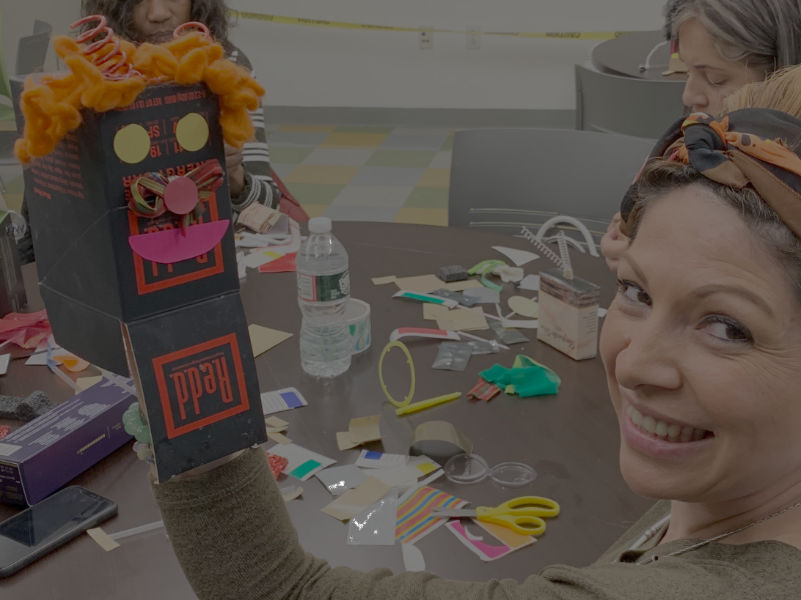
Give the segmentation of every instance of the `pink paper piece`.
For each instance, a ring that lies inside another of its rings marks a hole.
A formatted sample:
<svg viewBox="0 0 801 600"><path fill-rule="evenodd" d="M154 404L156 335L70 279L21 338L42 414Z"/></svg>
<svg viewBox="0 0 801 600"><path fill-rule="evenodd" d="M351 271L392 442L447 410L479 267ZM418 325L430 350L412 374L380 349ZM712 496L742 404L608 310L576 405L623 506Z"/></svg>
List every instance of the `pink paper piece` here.
<svg viewBox="0 0 801 600"><path fill-rule="evenodd" d="M491 537L489 533L483 530L486 535L481 537L474 536L465 528L463 523L458 519L452 519L446 525L457 537L461 541L484 561L491 561L511 553L515 549L502 542L498 545L488 543L483 539Z"/></svg>
<svg viewBox="0 0 801 600"><path fill-rule="evenodd" d="M153 262L166 264L175 263L202 255L215 247L221 240L229 225L229 220L223 220L193 225L183 230L179 228L130 236L129 243L134 252L143 258Z"/></svg>
<svg viewBox="0 0 801 600"><path fill-rule="evenodd" d="M197 186L193 180L187 177L181 176L171 180L165 188L164 195L164 199L167 209L176 214L183 215L187 214L193 210L197 204L199 199L199 195Z"/></svg>
<svg viewBox="0 0 801 600"><path fill-rule="evenodd" d="M46 342L51 334L51 330L45 309L34 313L9 313L0 320L0 342L8 342L13 343L25 349L33 349Z"/></svg>
<svg viewBox="0 0 801 600"><path fill-rule="evenodd" d="M279 258L263 264L259 266L259 272L264 273L291 272L296 270L296 252L283 255Z"/></svg>
<svg viewBox="0 0 801 600"><path fill-rule="evenodd" d="M11 312L7 314L0 319L0 337L5 331L20 329L18 328L34 325L42 321L47 321L47 315L45 309L31 313L25 313Z"/></svg>

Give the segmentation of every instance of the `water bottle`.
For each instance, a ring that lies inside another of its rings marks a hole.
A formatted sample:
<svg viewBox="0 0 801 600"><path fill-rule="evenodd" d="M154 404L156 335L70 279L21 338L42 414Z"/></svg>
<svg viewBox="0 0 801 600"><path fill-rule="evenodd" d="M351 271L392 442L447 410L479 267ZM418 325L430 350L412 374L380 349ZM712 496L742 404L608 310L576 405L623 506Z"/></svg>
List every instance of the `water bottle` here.
<svg viewBox="0 0 801 600"><path fill-rule="evenodd" d="M300 349L301 365L304 371L311 375L321 377L334 377L346 371L351 363L351 339L345 315L345 306L349 298L350 288L347 251L331 232L331 219L326 217L311 218L308 223L309 235L296 257L298 301L302 316L300 336Z"/></svg>

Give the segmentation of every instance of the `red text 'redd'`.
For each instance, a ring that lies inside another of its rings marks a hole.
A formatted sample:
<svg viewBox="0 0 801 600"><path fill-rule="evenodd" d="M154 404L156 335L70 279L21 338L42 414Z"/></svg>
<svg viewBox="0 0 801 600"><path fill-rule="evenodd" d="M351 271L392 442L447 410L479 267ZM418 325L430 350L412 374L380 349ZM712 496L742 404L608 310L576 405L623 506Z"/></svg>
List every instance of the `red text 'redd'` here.
<svg viewBox="0 0 801 600"><path fill-rule="evenodd" d="M163 411L167 437L172 439L249 410L249 402L237 339L233 333L154 358L153 365Z"/></svg>

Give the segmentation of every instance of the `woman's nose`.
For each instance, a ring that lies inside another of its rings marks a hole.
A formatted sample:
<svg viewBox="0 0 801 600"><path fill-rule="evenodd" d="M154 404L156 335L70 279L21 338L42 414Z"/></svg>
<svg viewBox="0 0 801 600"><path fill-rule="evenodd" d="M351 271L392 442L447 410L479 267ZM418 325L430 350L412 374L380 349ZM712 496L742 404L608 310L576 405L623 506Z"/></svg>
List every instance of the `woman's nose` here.
<svg viewBox="0 0 801 600"><path fill-rule="evenodd" d="M168 20L171 14L166 0L143 0L148 2L147 11L147 16L148 20L155 23L159 23Z"/></svg>
<svg viewBox="0 0 801 600"><path fill-rule="evenodd" d="M643 327L625 337L625 345L616 357L614 374L619 384L630 389L654 388L669 390L679 389L682 382L681 372L677 360L677 350L681 345L669 340L669 335L654 328Z"/></svg>
<svg viewBox="0 0 801 600"><path fill-rule="evenodd" d="M682 98L683 104L694 111L705 111L709 104L709 99L701 84L694 75L689 75L683 91Z"/></svg>

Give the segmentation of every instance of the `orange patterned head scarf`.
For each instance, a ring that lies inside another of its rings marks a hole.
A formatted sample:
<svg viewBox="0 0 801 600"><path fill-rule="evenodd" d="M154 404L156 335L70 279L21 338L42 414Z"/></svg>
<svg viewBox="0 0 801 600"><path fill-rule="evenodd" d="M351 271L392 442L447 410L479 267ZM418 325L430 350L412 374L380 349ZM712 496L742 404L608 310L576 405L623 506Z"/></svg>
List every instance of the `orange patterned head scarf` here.
<svg viewBox="0 0 801 600"><path fill-rule="evenodd" d="M694 113L684 119L679 128L671 128L656 145L650 156L689 164L705 177L718 183L737 189L750 185L777 214L795 235L801 239L801 120L782 112L770 109L755 108L734 111L717 120L704 113ZM631 195L627 194L621 206L621 215L627 220L634 206Z"/></svg>

